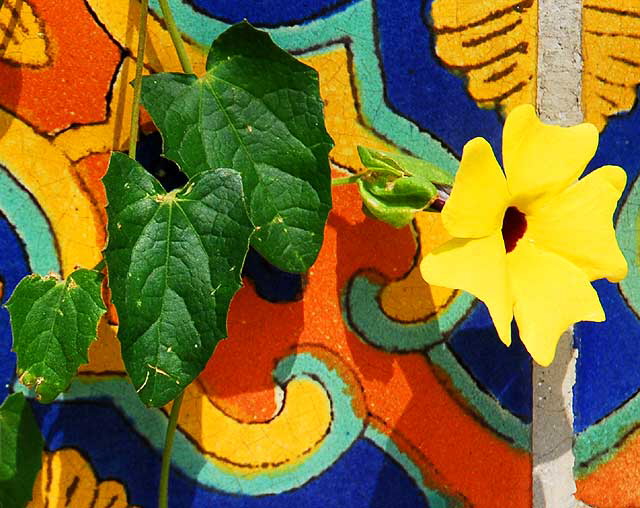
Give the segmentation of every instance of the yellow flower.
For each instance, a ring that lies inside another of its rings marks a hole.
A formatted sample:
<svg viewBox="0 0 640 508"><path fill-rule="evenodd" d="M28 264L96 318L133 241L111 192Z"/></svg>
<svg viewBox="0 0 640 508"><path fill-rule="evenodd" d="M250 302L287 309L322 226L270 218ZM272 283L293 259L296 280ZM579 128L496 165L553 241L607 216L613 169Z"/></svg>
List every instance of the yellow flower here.
<svg viewBox="0 0 640 508"><path fill-rule="evenodd" d="M617 244L611 218L626 182L626 173L617 166L604 166L578 180L598 147L598 130L589 123L567 128L545 125L538 119L532 106L524 105L514 109L506 120L503 133L503 173L488 142L482 138L474 138L466 144L451 195L441 213L444 226L453 239L426 256L421 265L422 276L430 284L466 290L486 304L501 340L508 346L511 341L511 320L515 317L521 339L534 360L544 366L551 364L560 335L576 321L604 321L605 316L597 294L589 282L604 277L616 283L626 276L628 266Z"/></svg>

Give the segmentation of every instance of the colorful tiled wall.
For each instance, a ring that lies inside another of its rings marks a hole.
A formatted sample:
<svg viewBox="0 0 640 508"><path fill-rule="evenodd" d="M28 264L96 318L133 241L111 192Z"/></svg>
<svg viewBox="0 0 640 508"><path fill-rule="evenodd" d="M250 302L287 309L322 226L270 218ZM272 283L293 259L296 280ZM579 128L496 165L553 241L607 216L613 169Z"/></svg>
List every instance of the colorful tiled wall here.
<svg viewBox="0 0 640 508"><path fill-rule="evenodd" d="M532 364L518 339L509 349L499 343L485 307L466 293L426 285L418 273L419 260L447 237L438 215L421 213L411 226L398 230L364 216L355 186L334 188L334 204L319 259L305 276L279 273L253 252L245 269L244 286L230 307L229 338L221 343L201 377L187 390L179 423L170 488L174 507L529 507L532 503ZM454 173L465 142L475 136L486 137L499 155L504 114L520 103L537 103L538 7L537 0L235 0L172 0L172 7L197 73L202 73L209 43L230 24L246 18L319 72L328 130L336 143L330 157L335 176L361 170L356 145L410 153L433 160ZM105 195L101 180L111 151L126 148L140 4L137 0L5 0L0 10L0 294L4 303L21 277L29 273L70 272L75 266L94 267L105 243ZM584 116L601 130L601 144L592 167L617 163L626 169L630 178L617 219L617 231L631 270L623 284L597 283L608 317L606 324L582 324L575 329L579 354L574 409L577 498L594 507L640 507L640 401L634 398L640 385L640 280L637 231L640 116L634 107L640 75L640 7L635 0L585 0L582 17L583 56L582 101ZM154 507L167 411L145 409L125 377L111 313L101 322L99 338L68 393L50 405L31 401L48 448L30 507ZM145 72L180 70L156 0L151 1ZM149 170L169 184L178 177L161 161L162 143L148 117L142 116L139 150ZM0 399L21 388L16 379L7 311L0 310Z"/></svg>

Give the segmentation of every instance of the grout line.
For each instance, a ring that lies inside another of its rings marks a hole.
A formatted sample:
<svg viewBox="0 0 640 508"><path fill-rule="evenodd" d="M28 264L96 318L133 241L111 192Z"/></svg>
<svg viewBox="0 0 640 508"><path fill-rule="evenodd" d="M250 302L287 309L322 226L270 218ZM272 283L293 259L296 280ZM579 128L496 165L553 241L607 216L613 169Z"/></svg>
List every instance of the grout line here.
<svg viewBox="0 0 640 508"><path fill-rule="evenodd" d="M582 0L538 0L538 53L537 108L542 119L546 122L561 125L572 125L583 121L581 105L582 69L581 29L582 15Z"/></svg>
<svg viewBox="0 0 640 508"><path fill-rule="evenodd" d="M533 373L533 413L532 436L533 472L533 508L574 508L582 505L573 497L576 489L573 471L574 461L573 448L573 429L572 390L575 379L575 366L577 352L572 343L572 330L568 329L561 337L554 361L550 367L543 368L534 364Z"/></svg>
<svg viewBox="0 0 640 508"><path fill-rule="evenodd" d="M574 476L572 391L575 380L575 366L577 351L573 346L573 332L570 328L561 338L554 362L547 369L534 364L532 376L533 392L532 452L533 458L533 497L532 504L534 508L575 508L584 505L574 498L576 488ZM538 70L537 107L542 121L560 125L570 125L579 123L584 119L581 107L582 65L581 30L582 26L582 0L538 0Z"/></svg>

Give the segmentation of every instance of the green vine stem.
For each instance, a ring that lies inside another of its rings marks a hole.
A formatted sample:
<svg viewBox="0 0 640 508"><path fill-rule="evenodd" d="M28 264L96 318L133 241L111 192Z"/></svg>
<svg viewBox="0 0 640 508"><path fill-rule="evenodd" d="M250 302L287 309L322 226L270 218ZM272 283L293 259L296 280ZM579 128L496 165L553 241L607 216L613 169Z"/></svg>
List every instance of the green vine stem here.
<svg viewBox="0 0 640 508"><path fill-rule="evenodd" d="M168 0L158 0L163 14L167 29L170 35L183 71L188 74L194 74L193 69L185 48L181 35L176 25Z"/></svg>
<svg viewBox="0 0 640 508"><path fill-rule="evenodd" d="M159 485L159 495L158 508L168 508L168 488L172 449L179 414L184 392L182 392L173 402L166 432L165 441L162 457L161 473ZM184 72L188 74L193 74L193 69L185 48L181 35L176 25L168 0L159 0L164 19L181 65Z"/></svg>
<svg viewBox="0 0 640 508"><path fill-rule="evenodd" d="M333 186L337 186L349 184L357 182L363 175L364 174L360 174L356 175L350 176L347 177L335 178L331 180L332 187Z"/></svg>
<svg viewBox="0 0 640 508"><path fill-rule="evenodd" d="M167 427L164 447L162 457L162 461L159 488L159 495L158 508L168 508L168 488L171 458L173 443L180 410L184 394L184 390L173 402Z"/></svg>
<svg viewBox="0 0 640 508"><path fill-rule="evenodd" d="M142 0L139 23L138 42L134 91L130 131L129 156L135 160L138 134L138 126L139 120L142 76L147 30L148 0ZM183 392L174 400L167 427L163 452L159 487L158 504L159 508L168 508L168 487L173 443L179 414L184 392ZM193 72L183 44L166 0L160 0L161 5L173 43L184 71L188 73Z"/></svg>
<svg viewBox="0 0 640 508"><path fill-rule="evenodd" d="M136 149L138 137L140 108L141 87L142 79L142 73L144 62L144 56L146 43L148 8L148 0L142 0L139 22L138 33L138 41L135 78L134 83L134 96L132 110L130 129L129 148L128 152L130 157L136 159Z"/></svg>

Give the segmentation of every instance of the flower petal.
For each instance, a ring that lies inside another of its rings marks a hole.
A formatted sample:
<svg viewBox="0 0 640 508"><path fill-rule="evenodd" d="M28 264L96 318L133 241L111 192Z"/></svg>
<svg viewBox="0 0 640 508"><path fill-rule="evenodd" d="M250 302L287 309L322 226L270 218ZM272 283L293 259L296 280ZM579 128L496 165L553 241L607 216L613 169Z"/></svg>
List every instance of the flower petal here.
<svg viewBox="0 0 640 508"><path fill-rule="evenodd" d="M548 366L553 359L558 341L562 333L573 323L584 320L591 321L604 321L605 316L596 292L583 271L559 255L538 248L531 242L523 238L514 251L507 255L508 272L515 302L514 313L522 341L534 360L542 366Z"/></svg>
<svg viewBox="0 0 640 508"><path fill-rule="evenodd" d="M460 238L478 238L487 236L501 228L503 218L509 199L505 177L495 157L490 144L484 138L474 138L464 145L462 158L450 196L442 212L443 225L452 236Z"/></svg>
<svg viewBox="0 0 640 508"><path fill-rule="evenodd" d="M540 200L534 203L527 218L527 234L533 238L537 246L559 254L583 270L591 281L605 277L614 283L621 280L627 275L627 263L617 243L612 219L617 203L626 184L626 175L623 169L616 166L605 166L591 173L563 192L547 200Z"/></svg>
<svg viewBox="0 0 640 508"><path fill-rule="evenodd" d="M464 239L454 238L427 255L423 260L420 267L423 278L430 284L466 290L484 302L488 308L501 340L509 346L511 339L511 328L513 301L508 281L505 248L500 231L484 238L474 239Z"/></svg>
<svg viewBox="0 0 640 508"><path fill-rule="evenodd" d="M508 188L513 198L513 204L527 214L527 204L544 194L554 194L562 191L577 180L595 153L597 148L599 135L596 127L586 123L570 127L546 125L537 118L534 108L530 105L521 105L514 109L506 119L503 134L503 159Z"/></svg>

